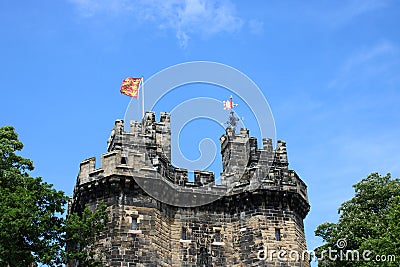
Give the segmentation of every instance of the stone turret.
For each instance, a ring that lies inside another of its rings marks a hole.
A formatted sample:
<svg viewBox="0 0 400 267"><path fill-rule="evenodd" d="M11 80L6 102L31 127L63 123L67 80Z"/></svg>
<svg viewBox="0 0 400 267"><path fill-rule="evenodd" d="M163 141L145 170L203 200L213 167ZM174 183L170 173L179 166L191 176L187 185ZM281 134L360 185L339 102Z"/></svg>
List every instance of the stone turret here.
<svg viewBox="0 0 400 267"><path fill-rule="evenodd" d="M96 238L95 248L104 258L104 266L309 266L308 260L280 261L276 258L263 258L260 253L266 249L278 250L282 249L293 250L302 253L306 248L303 221L310 208L308 201L306 185L293 170L289 169L285 141L279 141L275 150L269 137L262 140L263 147L258 149L256 137L251 137L248 129L241 129L237 134L233 127L228 127L220 139L223 170L221 174L221 184L215 184L215 174L209 171L201 170L194 171L194 181L188 181L188 170L171 165L171 145L170 114L161 113L160 121L156 121L154 112L146 112L142 122L131 121L128 133L124 131L124 120L116 120L107 143L107 153L102 154L100 168L96 168L96 158L90 158L81 162L73 197L70 201L69 212L81 212L86 204L95 209L101 201L105 202L110 216L110 221L102 234ZM198 206L199 200L204 201Z"/></svg>

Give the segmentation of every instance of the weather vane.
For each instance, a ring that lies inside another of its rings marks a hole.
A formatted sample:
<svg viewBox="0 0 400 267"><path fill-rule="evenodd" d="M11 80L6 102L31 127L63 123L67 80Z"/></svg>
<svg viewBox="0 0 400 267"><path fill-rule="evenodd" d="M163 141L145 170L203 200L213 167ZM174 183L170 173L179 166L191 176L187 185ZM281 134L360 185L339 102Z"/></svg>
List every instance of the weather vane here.
<svg viewBox="0 0 400 267"><path fill-rule="evenodd" d="M229 119L225 124L226 124L236 129L237 123L240 119L236 116L234 111L233 110L234 107L238 106L238 104L234 104L233 102L233 98L234 97L230 96L230 99L226 101L223 101L224 106L224 110L230 110L230 114Z"/></svg>

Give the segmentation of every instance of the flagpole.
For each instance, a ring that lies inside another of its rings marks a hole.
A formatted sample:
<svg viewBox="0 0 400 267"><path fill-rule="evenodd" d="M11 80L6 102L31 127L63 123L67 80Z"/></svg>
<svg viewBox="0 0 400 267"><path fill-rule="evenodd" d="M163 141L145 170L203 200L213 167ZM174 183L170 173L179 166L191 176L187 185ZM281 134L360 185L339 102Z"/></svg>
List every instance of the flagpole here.
<svg viewBox="0 0 400 267"><path fill-rule="evenodd" d="M142 84L142 118L144 118L144 111L145 113L144 108L144 78L143 75L141 80Z"/></svg>

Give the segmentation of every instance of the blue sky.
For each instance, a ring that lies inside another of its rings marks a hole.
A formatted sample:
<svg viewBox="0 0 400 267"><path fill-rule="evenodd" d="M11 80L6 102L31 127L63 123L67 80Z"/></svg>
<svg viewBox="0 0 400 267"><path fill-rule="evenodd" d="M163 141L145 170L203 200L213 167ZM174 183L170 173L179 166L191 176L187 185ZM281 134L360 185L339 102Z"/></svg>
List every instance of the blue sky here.
<svg viewBox="0 0 400 267"><path fill-rule="evenodd" d="M115 119L123 118L130 99L118 93L121 80L128 76L150 76L165 68L179 63L196 60L213 61L229 65L245 73L261 88L273 112L278 138L287 141L290 165L308 185L311 210L304 223L310 250L321 243L313 234L316 226L326 221L336 221L338 205L353 196L352 185L372 172L400 174L400 126L400 19L400 3L396 1L375 0L345 1L229 1L169 0L163 1L91 0L39 1L1 1L0 6L0 88L1 92L0 125L14 125L25 145L22 154L34 160L36 168L33 175L40 176L68 194L72 193L80 161L91 156L99 156L106 151L106 142ZM191 142L184 142L184 150L189 154L198 147L191 148ZM199 137L195 129L187 128L191 137ZM178 103L186 98L182 92L174 100ZM209 91L205 89L198 94L203 96ZM165 109L173 105L165 102ZM223 100L230 96L221 94Z"/></svg>

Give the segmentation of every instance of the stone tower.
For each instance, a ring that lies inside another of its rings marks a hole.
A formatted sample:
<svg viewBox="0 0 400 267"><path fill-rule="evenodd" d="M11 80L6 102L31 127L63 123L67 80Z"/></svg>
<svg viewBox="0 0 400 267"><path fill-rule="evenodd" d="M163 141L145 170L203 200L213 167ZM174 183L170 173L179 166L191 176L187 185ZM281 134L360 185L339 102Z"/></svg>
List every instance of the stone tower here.
<svg viewBox="0 0 400 267"><path fill-rule="evenodd" d="M73 197L70 202L69 211L80 212L87 205L94 210L102 200L107 206L110 220L103 232L97 237L95 248L104 259L104 266L309 266L308 257L301 256L306 249L303 221L309 210L307 187L294 171L289 169L285 142L278 141L277 148L273 149L272 140L264 137L262 149L257 147L257 139L249 136L248 129L241 129L238 134L232 127L226 128L226 133L220 137L223 168L221 175L221 184L214 184L214 173L207 171L194 171L194 181L188 181L188 170L176 167L171 164L170 129L170 115L161 112L160 121L156 121L154 112L147 112L142 122L130 121L130 132L124 131L124 121L117 120L108 141L108 152L102 155L100 168L96 168L96 158L90 158L81 162Z"/></svg>

